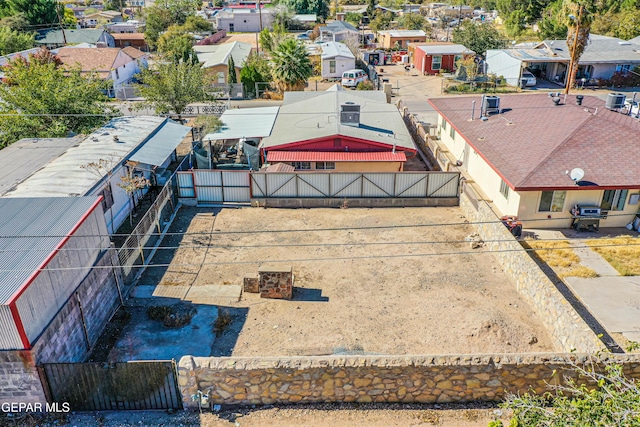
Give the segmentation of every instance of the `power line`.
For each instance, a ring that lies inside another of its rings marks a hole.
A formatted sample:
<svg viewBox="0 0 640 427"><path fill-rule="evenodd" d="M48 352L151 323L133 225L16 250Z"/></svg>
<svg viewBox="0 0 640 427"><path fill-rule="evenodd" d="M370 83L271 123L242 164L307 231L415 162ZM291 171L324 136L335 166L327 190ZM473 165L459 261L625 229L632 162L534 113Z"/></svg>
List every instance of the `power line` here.
<svg viewBox="0 0 640 427"><path fill-rule="evenodd" d="M420 257L425 258L445 256L454 256L478 254L519 252L523 250L526 252L533 252L541 250L548 250L573 249L581 247L568 246L560 248L539 249L519 248L512 249L474 250L451 252L429 253L414 253L390 255L341 256L337 257L306 258L282 259L268 259L244 261L224 261L193 263L167 263L125 266L128 268L184 267L193 266L197 266L201 268L208 265L237 265L260 264L285 263L319 262L336 261L363 260L391 259L414 258ZM76 267L60 267L50 268L46 267L35 271L65 271L95 269L112 269L118 266L104 265L106 266ZM35 269L0 269L0 272L33 272ZM589 248L601 247L593 245Z"/></svg>

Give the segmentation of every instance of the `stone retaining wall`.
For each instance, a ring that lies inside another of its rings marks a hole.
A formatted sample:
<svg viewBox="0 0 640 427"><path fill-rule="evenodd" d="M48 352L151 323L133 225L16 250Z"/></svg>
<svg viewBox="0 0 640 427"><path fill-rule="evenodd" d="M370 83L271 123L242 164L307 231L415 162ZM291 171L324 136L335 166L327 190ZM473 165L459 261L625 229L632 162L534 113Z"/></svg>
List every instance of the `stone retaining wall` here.
<svg viewBox="0 0 640 427"><path fill-rule="evenodd" d="M204 358L185 356L179 361L178 380L186 408L198 408L198 403L193 397L200 391L209 397L211 404L256 404L330 402L397 402L410 403L484 401L503 400L507 393L523 393L532 389L538 392L546 392L548 383L562 382L562 374L573 375L571 362L584 363L590 356L571 354L539 354L519 355L504 355L408 356L345 356L266 358ZM626 375L640 379L640 355L616 355L609 358L625 365Z"/></svg>
<svg viewBox="0 0 640 427"><path fill-rule="evenodd" d="M540 320L551 334L562 351L570 352L591 353L604 349L604 345L598 337L558 290L554 284L544 273L502 223L486 202L472 202L464 192L460 197L460 207L469 221L474 223L478 233L485 242L485 249L493 252L497 261L505 273L509 275L515 284L518 292L537 314Z"/></svg>

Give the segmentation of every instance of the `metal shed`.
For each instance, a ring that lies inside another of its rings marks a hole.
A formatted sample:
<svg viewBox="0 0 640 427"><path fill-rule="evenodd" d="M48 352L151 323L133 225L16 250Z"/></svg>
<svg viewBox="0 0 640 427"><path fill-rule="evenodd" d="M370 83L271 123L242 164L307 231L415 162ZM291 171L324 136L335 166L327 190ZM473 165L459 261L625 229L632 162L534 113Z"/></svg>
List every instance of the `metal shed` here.
<svg viewBox="0 0 640 427"><path fill-rule="evenodd" d="M0 198L0 210L3 214L3 220L0 224L0 350L29 349L74 292L95 263L110 246L110 242L101 205L101 198L91 197L51 197L47 198Z"/></svg>

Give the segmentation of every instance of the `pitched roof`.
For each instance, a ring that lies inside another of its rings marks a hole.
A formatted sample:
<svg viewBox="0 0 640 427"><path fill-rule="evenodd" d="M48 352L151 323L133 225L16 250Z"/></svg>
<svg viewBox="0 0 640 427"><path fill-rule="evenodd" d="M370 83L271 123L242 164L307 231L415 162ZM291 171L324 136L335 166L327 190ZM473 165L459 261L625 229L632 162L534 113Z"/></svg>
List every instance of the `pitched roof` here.
<svg viewBox="0 0 640 427"><path fill-rule="evenodd" d="M217 45L197 45L193 46L194 50L197 54L199 61L203 63L202 67L207 68L222 65L228 65L229 57L232 56L236 67L239 68L244 64L251 51L251 44L242 42L234 41L235 42L225 43Z"/></svg>
<svg viewBox="0 0 640 427"><path fill-rule="evenodd" d="M450 43L439 43L435 42L437 43L421 44L415 45L416 49L419 49L429 55L437 54L436 55L448 54L452 55L467 54L473 54L474 52L464 46L465 45Z"/></svg>
<svg viewBox="0 0 640 427"><path fill-rule="evenodd" d="M87 43L94 44L100 41L102 34L106 32L101 29L64 29L64 37L61 30L45 30L39 31L34 43L47 45L52 44L57 44L61 45L65 43L66 38L66 44L76 44L85 42Z"/></svg>
<svg viewBox="0 0 640 427"><path fill-rule="evenodd" d="M330 162L405 162L407 157L403 151L399 151L393 152L389 151L379 152L336 152L314 151L269 151L267 154L267 162L295 162L299 161Z"/></svg>
<svg viewBox="0 0 640 427"><path fill-rule="evenodd" d="M345 21L332 21L334 22L327 23L325 27L320 29L326 29L335 33L346 31L353 32L358 32L358 29L357 29L351 24Z"/></svg>
<svg viewBox="0 0 640 427"><path fill-rule="evenodd" d="M626 41L613 37L591 34L589 37L589 42L579 60L579 64L610 63L620 64L640 62L640 45L632 41ZM557 55L566 58L567 62L570 58L570 51L565 40L544 40L544 46Z"/></svg>
<svg viewBox="0 0 640 427"><path fill-rule="evenodd" d="M338 57L343 57L348 58L355 59L355 57L348 47L344 44L339 42L328 42L320 44L322 51L322 59Z"/></svg>
<svg viewBox="0 0 640 427"><path fill-rule="evenodd" d="M137 48L130 46L128 46L124 48L123 47L122 51L132 58L137 59L143 57L148 56L148 53L144 52Z"/></svg>
<svg viewBox="0 0 640 427"><path fill-rule="evenodd" d="M402 150L416 150L413 141L397 108L393 105L367 97L361 96L356 91L333 91L329 92L304 92L308 96L289 101L285 92L285 100L280 109L270 136L262 140L261 147L266 149L298 142L339 135L386 145L390 148L395 145ZM348 101L360 105L360 126L353 126L340 124L340 106Z"/></svg>
<svg viewBox="0 0 640 427"><path fill-rule="evenodd" d="M82 72L96 71L101 78L108 78L110 74L116 59L121 50L120 48L86 48L64 47L59 49L57 55L63 63L68 66L80 64Z"/></svg>
<svg viewBox="0 0 640 427"><path fill-rule="evenodd" d="M144 33L112 33L111 35L113 36L114 40L144 40Z"/></svg>
<svg viewBox="0 0 640 427"><path fill-rule="evenodd" d="M432 99L428 100L480 156L515 190L576 189L575 184L564 172L578 167L586 171L585 182L608 188L640 188L640 172L634 155L640 127L638 120L626 115L607 110L604 101L592 96L584 96L582 106L575 105L575 95L569 95L564 105L555 106L548 95L506 95L500 97L501 114L490 115L486 121L478 120L480 110L476 108L476 120L470 121L473 100L479 106L482 101L482 96ZM594 187L580 187L586 189Z"/></svg>
<svg viewBox="0 0 640 427"><path fill-rule="evenodd" d="M388 34L392 37L426 37L426 33L421 30L386 30L382 31L378 31L378 34L382 34L384 35Z"/></svg>

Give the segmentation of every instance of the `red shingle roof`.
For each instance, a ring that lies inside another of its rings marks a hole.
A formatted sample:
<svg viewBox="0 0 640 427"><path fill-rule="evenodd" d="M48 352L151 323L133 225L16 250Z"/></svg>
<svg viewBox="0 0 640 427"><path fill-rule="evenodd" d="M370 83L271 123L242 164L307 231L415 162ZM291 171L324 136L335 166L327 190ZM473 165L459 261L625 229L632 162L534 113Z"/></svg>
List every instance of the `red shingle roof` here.
<svg viewBox="0 0 640 427"><path fill-rule="evenodd" d="M565 105L556 106L548 95L512 95L500 96L500 107L503 113L490 115L487 121L479 120L479 109L482 100L482 96L432 99L428 100L469 144L514 190L577 189L565 172L577 167L585 171L584 181L611 188L640 188L640 170L636 162L637 142L640 135L640 124L637 119L606 109L604 100L591 96L585 96L581 107L575 104L575 95L568 95ZM472 104L476 100L475 120L470 121Z"/></svg>
<svg viewBox="0 0 640 427"><path fill-rule="evenodd" d="M267 156L267 161L271 163L280 162L318 161L323 162L406 162L406 154L402 151L390 152L325 152L303 151L268 151Z"/></svg>

